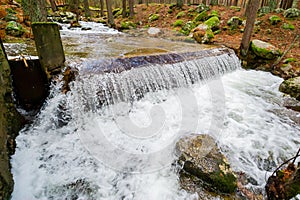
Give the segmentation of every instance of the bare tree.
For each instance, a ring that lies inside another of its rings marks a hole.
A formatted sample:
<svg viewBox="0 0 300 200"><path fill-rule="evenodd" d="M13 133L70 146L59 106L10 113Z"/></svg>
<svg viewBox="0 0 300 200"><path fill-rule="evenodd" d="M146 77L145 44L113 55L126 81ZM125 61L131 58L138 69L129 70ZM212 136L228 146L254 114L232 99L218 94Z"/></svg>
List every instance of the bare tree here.
<svg viewBox="0 0 300 200"><path fill-rule="evenodd" d="M53 12L57 11L57 8L54 0L50 0L51 8Z"/></svg>
<svg viewBox="0 0 300 200"><path fill-rule="evenodd" d="M103 17L104 15L104 0L100 0L100 16Z"/></svg>
<svg viewBox="0 0 300 200"><path fill-rule="evenodd" d="M134 15L134 0L129 0L129 16L131 19Z"/></svg>
<svg viewBox="0 0 300 200"><path fill-rule="evenodd" d="M113 16L112 9L111 0L106 0L107 11L108 15L108 25L113 28L115 28L115 25Z"/></svg>
<svg viewBox="0 0 300 200"><path fill-rule="evenodd" d="M126 13L127 9L126 0L122 0L122 17L125 18L126 17Z"/></svg>
<svg viewBox="0 0 300 200"><path fill-rule="evenodd" d="M84 0L84 7L85 13L85 17L91 17L91 13L89 8L89 4L88 0Z"/></svg>
<svg viewBox="0 0 300 200"><path fill-rule="evenodd" d="M240 47L240 53L242 57L246 57L246 56L248 52L250 41L256 17L256 14L258 10L260 1L258 0L249 0L247 7L246 15L247 17L245 29L242 39Z"/></svg>

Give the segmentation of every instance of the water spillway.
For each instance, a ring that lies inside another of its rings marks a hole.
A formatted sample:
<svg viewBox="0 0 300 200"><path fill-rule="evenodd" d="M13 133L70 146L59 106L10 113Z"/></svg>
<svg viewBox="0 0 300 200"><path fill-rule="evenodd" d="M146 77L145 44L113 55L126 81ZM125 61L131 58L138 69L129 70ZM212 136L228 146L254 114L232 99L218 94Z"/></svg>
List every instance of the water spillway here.
<svg viewBox="0 0 300 200"><path fill-rule="evenodd" d="M50 95L34 122L23 129L17 139L17 149L12 158L12 168L15 184L12 199L105 199L109 200L128 199L175 199L201 199L198 194L185 191L179 185L177 171L173 164L176 159L175 144L181 136L192 134L208 134L215 138L222 151L226 155L234 171L246 173L253 180L246 186L255 191L263 191L265 180L281 162L294 155L299 145L299 126L294 118L299 119L298 114L283 107L282 95L278 90L281 79L265 72L241 70L239 61L231 50L216 50L220 54L201 56L188 58L187 54L174 53L176 62L166 62L173 59L165 54L165 58L151 57L125 58L93 59L96 52L90 52L93 58L86 58L81 64L77 64L80 70L77 79L70 84L71 91L65 95L60 92L61 83L52 83ZM82 36L81 41L92 39L87 36ZM125 68L131 63L131 67Z"/></svg>

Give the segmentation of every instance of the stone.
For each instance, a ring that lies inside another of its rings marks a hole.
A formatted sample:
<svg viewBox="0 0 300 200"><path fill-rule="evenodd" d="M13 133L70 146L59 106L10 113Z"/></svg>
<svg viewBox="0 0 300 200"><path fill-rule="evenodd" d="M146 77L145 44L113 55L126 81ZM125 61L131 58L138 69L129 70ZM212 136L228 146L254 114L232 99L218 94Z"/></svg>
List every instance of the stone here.
<svg viewBox="0 0 300 200"><path fill-rule="evenodd" d="M284 93L288 94L292 97L297 98L295 99L300 100L300 78L299 76L297 77L288 79L283 81L280 86L278 90Z"/></svg>
<svg viewBox="0 0 300 200"><path fill-rule="evenodd" d="M71 12L65 12L65 16L67 19L72 20L76 19L76 14L75 14Z"/></svg>
<svg viewBox="0 0 300 200"><path fill-rule="evenodd" d="M286 12L285 10L283 14L285 18L298 18L300 15L300 10L296 8L290 8L286 10Z"/></svg>
<svg viewBox="0 0 300 200"><path fill-rule="evenodd" d="M183 20L176 20L173 24L174 27L182 26L184 22Z"/></svg>
<svg viewBox="0 0 300 200"><path fill-rule="evenodd" d="M202 3L198 5L196 9L197 12L200 13L204 11L204 10L209 11L210 9L210 7L209 6Z"/></svg>
<svg viewBox="0 0 300 200"><path fill-rule="evenodd" d="M177 19L179 19L185 16L187 14L183 11L179 12L176 16Z"/></svg>
<svg viewBox="0 0 300 200"><path fill-rule="evenodd" d="M121 29L127 29L136 28L137 26L134 22L130 21L125 21L121 22Z"/></svg>
<svg viewBox="0 0 300 200"><path fill-rule="evenodd" d="M14 21L9 21L7 24L6 29L5 27L6 34L17 37L19 37L23 35L25 31L24 30L22 26L20 26L22 25Z"/></svg>
<svg viewBox="0 0 300 200"><path fill-rule="evenodd" d="M294 25L293 25L289 23L283 23L282 28L286 30L294 30L295 29Z"/></svg>
<svg viewBox="0 0 300 200"><path fill-rule="evenodd" d="M159 14L150 14L149 19L148 17L149 22L152 22L158 20L160 16Z"/></svg>
<svg viewBox="0 0 300 200"><path fill-rule="evenodd" d="M203 11L196 16L193 21L194 22L203 21L207 19L208 15L206 10Z"/></svg>
<svg viewBox="0 0 300 200"><path fill-rule="evenodd" d="M251 51L253 51L256 56L257 54L257 56L265 59L272 60L278 57L283 54L279 51L279 49L269 43L259 40L256 39L252 41L250 47L251 47Z"/></svg>
<svg viewBox="0 0 300 200"><path fill-rule="evenodd" d="M180 31L182 33L186 35L189 35L190 32L192 32L190 31L196 27L196 25L193 21L189 21L183 25Z"/></svg>
<svg viewBox="0 0 300 200"><path fill-rule="evenodd" d="M258 12L260 14L264 14L262 15L270 13L272 10L270 7L266 6L262 7L261 7Z"/></svg>
<svg viewBox="0 0 300 200"><path fill-rule="evenodd" d="M214 31L214 30L218 30L220 27L220 21L218 17L216 16L209 18L208 20L203 23L208 26L208 27Z"/></svg>
<svg viewBox="0 0 300 200"><path fill-rule="evenodd" d="M215 16L219 18L219 14L217 10L212 10L208 16L208 18L215 17Z"/></svg>
<svg viewBox="0 0 300 200"><path fill-rule="evenodd" d="M153 36L158 35L162 33L160 29L155 27L150 27L147 32L149 35Z"/></svg>
<svg viewBox="0 0 300 200"><path fill-rule="evenodd" d="M207 190L213 192L226 194L230 194L234 193L237 187L237 180L235 176L231 170L229 165L225 157L221 152L213 138L211 136L203 134L204 135L195 135L195 134L180 139L176 144L176 153L178 156L178 164L183 167L181 169L182 174L188 174L197 179L203 181L203 187Z"/></svg>
<svg viewBox="0 0 300 200"><path fill-rule="evenodd" d="M231 17L227 22L227 25L231 27L232 28L236 28L240 25L242 25L243 21L242 19L236 16Z"/></svg>
<svg viewBox="0 0 300 200"><path fill-rule="evenodd" d="M282 20L279 16L275 15L273 15L269 17L269 20L271 25L275 25L282 21Z"/></svg>
<svg viewBox="0 0 300 200"><path fill-rule="evenodd" d="M5 21L9 22L10 21L18 21L18 18L15 14L9 13L5 16Z"/></svg>

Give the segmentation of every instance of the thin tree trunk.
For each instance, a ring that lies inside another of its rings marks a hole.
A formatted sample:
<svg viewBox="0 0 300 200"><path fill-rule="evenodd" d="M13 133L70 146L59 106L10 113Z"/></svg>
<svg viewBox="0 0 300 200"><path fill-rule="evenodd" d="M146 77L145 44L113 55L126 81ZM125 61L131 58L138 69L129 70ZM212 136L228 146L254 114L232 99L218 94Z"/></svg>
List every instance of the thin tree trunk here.
<svg viewBox="0 0 300 200"><path fill-rule="evenodd" d="M89 18L87 17L91 17L91 13L89 8L89 4L88 0L84 0L84 3L85 17Z"/></svg>
<svg viewBox="0 0 300 200"><path fill-rule="evenodd" d="M57 11L57 8L54 0L50 0L51 8L53 12Z"/></svg>
<svg viewBox="0 0 300 200"><path fill-rule="evenodd" d="M100 16L103 17L104 15L104 0L100 0Z"/></svg>
<svg viewBox="0 0 300 200"><path fill-rule="evenodd" d="M242 39L240 47L240 53L242 57L246 57L249 47L251 37L254 26L255 21L257 12L259 7L259 0L250 0L248 3L246 17L247 15L246 25L244 33Z"/></svg>
<svg viewBox="0 0 300 200"><path fill-rule="evenodd" d="M129 17L132 18L133 18L134 14L134 0L129 0Z"/></svg>
<svg viewBox="0 0 300 200"><path fill-rule="evenodd" d="M41 15L39 21L41 21L46 22L47 20L47 14L46 1L44 0L39 0L38 3L38 4L40 11Z"/></svg>
<svg viewBox="0 0 300 200"><path fill-rule="evenodd" d="M108 15L108 25L113 28L115 28L115 25L112 11L111 0L106 0L107 11Z"/></svg>
<svg viewBox="0 0 300 200"><path fill-rule="evenodd" d="M125 18L126 16L127 7L126 4L126 0L122 0L122 17Z"/></svg>

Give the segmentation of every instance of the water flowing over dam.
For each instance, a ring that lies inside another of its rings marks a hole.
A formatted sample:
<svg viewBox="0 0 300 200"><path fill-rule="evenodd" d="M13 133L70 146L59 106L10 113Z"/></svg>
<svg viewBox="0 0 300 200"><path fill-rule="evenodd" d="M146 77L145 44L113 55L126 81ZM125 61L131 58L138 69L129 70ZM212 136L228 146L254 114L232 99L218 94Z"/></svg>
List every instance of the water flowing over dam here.
<svg viewBox="0 0 300 200"><path fill-rule="evenodd" d="M256 71L247 71L240 68L240 62L234 52L225 48L207 49L199 53L188 45L191 50L186 53L172 51L160 56L154 55L122 58L109 57L109 52L113 55L125 53L115 50L111 52L110 42L99 42L99 38L111 37L122 45L132 39L133 46L138 43L136 38L124 38L116 36L115 32L106 31L94 32L81 34L79 50L75 49L73 45L64 44L67 52L80 51L85 41L89 42L91 50L87 57L81 60L76 57L68 56L69 63L79 68L79 75L70 85L71 90L66 94L61 93L61 83L52 83L49 97L33 123L25 127L17 138L17 149L12 158L12 168L15 184L12 199L106 199L110 200L123 199L199 199L197 193L189 193L180 188L176 166L175 144L181 136L192 134L209 134L214 138L229 161L234 171L246 173L253 181L247 186L255 190L261 190L264 186L266 177L270 175L275 167L286 159L293 156L299 145L299 127L294 119L299 118L298 114L283 107L283 96L278 90L281 79L268 73ZM62 33L63 41L73 42L72 32L64 29ZM102 56L95 57L104 46L107 52ZM164 45L164 41L158 41L154 39L146 39Z"/></svg>

